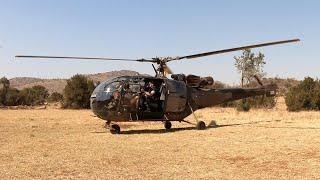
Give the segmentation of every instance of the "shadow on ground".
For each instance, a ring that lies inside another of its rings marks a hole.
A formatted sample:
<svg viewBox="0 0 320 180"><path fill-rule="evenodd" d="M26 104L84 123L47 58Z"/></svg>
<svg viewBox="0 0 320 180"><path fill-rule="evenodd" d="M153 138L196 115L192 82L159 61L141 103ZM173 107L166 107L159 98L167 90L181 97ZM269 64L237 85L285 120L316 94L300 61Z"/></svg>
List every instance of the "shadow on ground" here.
<svg viewBox="0 0 320 180"><path fill-rule="evenodd" d="M121 131L121 134L159 134L175 132L191 130L196 130L196 127L185 127L181 128L173 128L169 130L163 129L143 129L131 130L127 130ZM225 124L217 125L214 121L210 122L206 129L206 130L216 128L232 127L237 126L241 126L252 125L262 123L278 122L282 120L275 120L273 121L258 121L245 123ZM308 129L306 130L314 129L316 130L320 129L320 128L314 127L296 127L274 126L269 126L257 125L259 126L254 126L252 127L265 128L270 128L289 129L299 129L303 130ZM107 133L109 132L107 129L106 131L100 132L91 132L94 133Z"/></svg>

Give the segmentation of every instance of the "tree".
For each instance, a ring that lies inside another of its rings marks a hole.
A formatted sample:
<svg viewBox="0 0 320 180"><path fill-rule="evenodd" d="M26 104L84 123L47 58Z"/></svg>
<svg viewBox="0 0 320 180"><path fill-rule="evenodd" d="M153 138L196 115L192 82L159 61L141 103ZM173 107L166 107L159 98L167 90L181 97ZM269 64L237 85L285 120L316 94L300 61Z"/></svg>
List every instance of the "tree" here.
<svg viewBox="0 0 320 180"><path fill-rule="evenodd" d="M5 105L8 106L15 106L19 105L19 101L20 99L19 94L19 90L18 90L14 88L9 88L7 91L5 101L6 101Z"/></svg>
<svg viewBox="0 0 320 180"><path fill-rule="evenodd" d="M8 89L10 86L10 82L6 77L2 77L0 80L0 85L1 83L0 88Z"/></svg>
<svg viewBox="0 0 320 180"><path fill-rule="evenodd" d="M0 80L0 104L5 105L6 103L6 95L8 90L10 86L10 82L6 77L2 77Z"/></svg>
<svg viewBox="0 0 320 180"><path fill-rule="evenodd" d="M64 90L64 102L63 107L68 108L72 108L76 109L83 108L90 108L90 97L95 87L93 81L82 75L76 75L72 77L70 78L72 79L67 80L67 84Z"/></svg>
<svg viewBox="0 0 320 180"><path fill-rule="evenodd" d="M245 49L240 57L234 57L235 61L235 65L238 71L241 75L241 84L242 88L245 84L249 84L253 76L256 75L261 78L266 75L265 74L263 71L263 67L265 63L266 64L264 59L265 55L260 52L256 56L250 49Z"/></svg>
<svg viewBox="0 0 320 180"><path fill-rule="evenodd" d="M33 86L32 89L33 90L35 94L34 95L35 99L34 104L39 105L44 104L49 95L48 91L44 86L38 85L37 86Z"/></svg>
<svg viewBox="0 0 320 180"><path fill-rule="evenodd" d="M303 81L300 82L297 86L291 87L285 96L285 100L287 107L289 111L312 110L319 110L320 108L320 81L318 80L314 80L314 79L310 77L306 77Z"/></svg>
<svg viewBox="0 0 320 180"><path fill-rule="evenodd" d="M25 105L40 105L44 104L49 95L48 90L44 87L40 85L36 85L38 86L34 86L31 88L24 88L24 89L20 91L20 104Z"/></svg>
<svg viewBox="0 0 320 180"><path fill-rule="evenodd" d="M266 63L264 59L266 57L260 51L257 55L249 50L251 49L247 49L243 51L242 55L238 57L234 57L235 61L235 66L240 74L241 74L241 86L244 87L244 86L249 87L255 84L252 80L253 77L256 76L260 78L264 77L266 74L263 70L263 68ZM252 97L238 101L236 104L237 104L237 109L240 111L249 111L251 107L260 108L271 108L275 106L276 102L275 97L271 97L259 96L257 97Z"/></svg>
<svg viewBox="0 0 320 180"><path fill-rule="evenodd" d="M63 100L63 95L57 92L54 92L49 96L48 101L53 102L62 102Z"/></svg>

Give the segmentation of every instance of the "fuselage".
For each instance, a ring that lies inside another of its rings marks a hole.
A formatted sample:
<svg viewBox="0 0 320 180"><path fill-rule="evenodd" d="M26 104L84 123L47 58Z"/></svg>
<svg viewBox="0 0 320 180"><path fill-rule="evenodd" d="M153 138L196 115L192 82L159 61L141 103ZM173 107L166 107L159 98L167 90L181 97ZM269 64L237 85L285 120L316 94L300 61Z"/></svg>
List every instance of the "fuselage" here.
<svg viewBox="0 0 320 180"><path fill-rule="evenodd" d="M253 96L262 95L270 96L275 95L276 86L272 85L263 86L255 88L234 88L212 89L207 89L196 87L191 87L187 85L185 81L180 81L163 78L159 78L148 76L122 76L104 82L97 86L93 93L92 93L90 102L93 113L101 119L109 121L138 121L136 120L147 121L149 120L154 121L168 119L171 121L181 121L195 110L220 104L226 102ZM154 83L158 92L157 97L151 101L144 102L144 90L149 82ZM142 109L143 103L149 103L152 108L148 109Z"/></svg>
<svg viewBox="0 0 320 180"><path fill-rule="evenodd" d="M141 120L145 121L150 120L163 120L165 115L168 116L175 116L174 119L180 120L190 114L189 112L185 112L187 97L187 87L184 82L148 76L122 76L104 82L97 86L91 96L91 108L95 115L102 119L110 121L118 121ZM140 108L144 95L144 89L149 82L153 82L155 85L158 92L158 96L154 102L147 102L153 104L154 108L147 110ZM124 89L123 84L128 84L128 89Z"/></svg>

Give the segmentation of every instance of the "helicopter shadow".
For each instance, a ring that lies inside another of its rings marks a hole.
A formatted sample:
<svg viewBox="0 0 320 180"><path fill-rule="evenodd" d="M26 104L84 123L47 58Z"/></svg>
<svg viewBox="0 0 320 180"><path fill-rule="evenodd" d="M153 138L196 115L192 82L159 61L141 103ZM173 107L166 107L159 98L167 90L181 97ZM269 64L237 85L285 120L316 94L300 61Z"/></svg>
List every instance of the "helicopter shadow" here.
<svg viewBox="0 0 320 180"><path fill-rule="evenodd" d="M160 134L174 132L184 131L193 130L197 130L197 128L195 127L183 127L181 128L173 128L168 130L164 129L147 129L133 130L121 131L121 134ZM209 130L210 129L228 127L237 126L241 126L251 124L257 124L263 122L273 122L271 121L260 121L245 123L229 124L223 125L219 125L217 124L213 121L211 121L207 126L205 130Z"/></svg>
<svg viewBox="0 0 320 180"><path fill-rule="evenodd" d="M138 130L134 130L122 131L121 134L158 134L183 131L192 130L196 130L196 127L186 127L182 128L173 128L169 130L161 129L156 129ZM242 126L258 124L263 123L279 122L282 120L269 120L267 121L257 121L244 123L224 124L218 125L212 122L210 122L206 129L207 130L215 128L234 127L238 126ZM320 128L314 127L301 127L291 126L293 127L287 126L272 126L258 125L253 127L263 128L280 129L291 129L310 130L320 130Z"/></svg>
<svg viewBox="0 0 320 180"><path fill-rule="evenodd" d="M121 131L121 134L159 134L175 132L184 131L192 130L196 130L196 127L185 127L181 128L173 128L168 130L164 129L151 129L135 130ZM212 128L218 128L216 127L212 127L208 126L207 129Z"/></svg>
<svg viewBox="0 0 320 180"><path fill-rule="evenodd" d="M320 128L314 127L305 127L289 126L268 126L262 125L258 125L253 127L263 128L278 129L295 129L308 130L312 130L312 129L316 130L320 130ZM224 127L241 126L250 125L254 124L265 123L275 122L279 122L282 120L276 120L270 121L270 120L268 121L259 121L244 123L229 124L221 125L217 125L217 127Z"/></svg>
<svg viewBox="0 0 320 180"><path fill-rule="evenodd" d="M133 130L121 131L121 134L129 135L136 134L160 134L176 132L192 130L196 130L196 127L183 127L181 128L173 128L169 130L163 129L143 129ZM232 127L242 126L258 124L263 123L279 122L282 120L272 120L274 121L269 120L267 121L259 121L243 123L225 124L218 125L212 122L210 122L208 126L207 125L206 130L217 128ZM281 126L270 126L259 125L254 127L262 128L281 129L294 129L309 130L313 129L316 130L320 130L320 128L314 127L297 127L291 126L293 127L287 126L289 127ZM102 132L91 132L94 133L106 133L109 131L104 131Z"/></svg>

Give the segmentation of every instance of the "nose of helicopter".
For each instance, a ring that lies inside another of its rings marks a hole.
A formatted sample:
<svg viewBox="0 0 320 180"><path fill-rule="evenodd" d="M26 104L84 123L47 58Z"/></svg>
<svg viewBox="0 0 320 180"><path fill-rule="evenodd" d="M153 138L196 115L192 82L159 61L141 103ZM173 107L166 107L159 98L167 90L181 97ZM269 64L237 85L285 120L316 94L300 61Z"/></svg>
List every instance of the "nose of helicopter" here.
<svg viewBox="0 0 320 180"><path fill-rule="evenodd" d="M101 92L95 92L91 95L90 100L90 107L93 113L97 116L102 119L106 119L108 115L108 112L106 108L107 107L106 105L111 98L106 96L102 96Z"/></svg>
<svg viewBox="0 0 320 180"><path fill-rule="evenodd" d="M114 78L110 80L102 83L97 86L93 92L90 98L90 105L91 109L96 116L104 120L113 120L119 118L116 116L117 112L117 108L118 104L115 97L114 96L113 92L115 91L116 86L111 83L114 83Z"/></svg>

